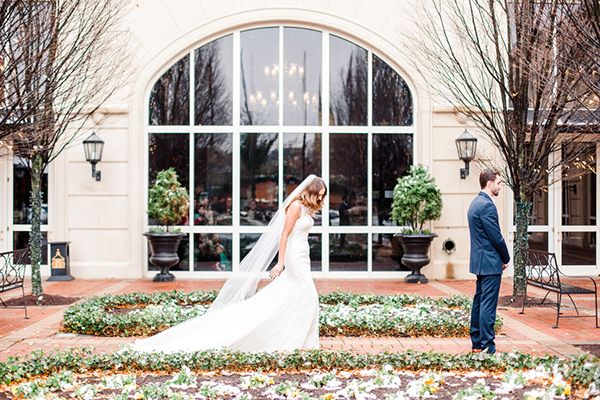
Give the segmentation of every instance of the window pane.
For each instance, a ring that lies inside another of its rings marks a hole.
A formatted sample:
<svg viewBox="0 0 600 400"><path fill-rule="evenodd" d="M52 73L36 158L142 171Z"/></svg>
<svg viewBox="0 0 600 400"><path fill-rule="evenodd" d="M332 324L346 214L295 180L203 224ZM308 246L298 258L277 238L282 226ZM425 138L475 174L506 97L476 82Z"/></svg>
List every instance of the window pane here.
<svg viewBox="0 0 600 400"><path fill-rule="evenodd" d="M596 265L596 232L563 232L562 237L562 265Z"/></svg>
<svg viewBox="0 0 600 400"><path fill-rule="evenodd" d="M241 137L240 206L240 224L245 225L267 225L271 218L278 208L278 133L242 133Z"/></svg>
<svg viewBox="0 0 600 400"><path fill-rule="evenodd" d="M179 262L177 264L170 268L170 271L189 271L189 235L187 235L182 238L177 253L179 258ZM148 245L148 271L160 271L159 267L153 265L150 261L150 250Z"/></svg>
<svg viewBox="0 0 600 400"><path fill-rule="evenodd" d="M573 159L573 161L567 164L563 164L562 195L562 221L563 225L596 225L596 175L595 171L596 163L596 147L595 143L584 143L575 145L570 148L563 148L563 159Z"/></svg>
<svg viewBox="0 0 600 400"><path fill-rule="evenodd" d="M367 234L330 234L330 242L329 257L330 261L329 268L330 271L367 271Z"/></svg>
<svg viewBox="0 0 600 400"><path fill-rule="evenodd" d="M330 36L330 124L354 126L359 125L367 125L367 83L368 78L367 57L367 51L357 45L333 35Z"/></svg>
<svg viewBox="0 0 600 400"><path fill-rule="evenodd" d="M150 94L149 113L150 125L189 125L189 57L187 54L162 75L155 84Z"/></svg>
<svg viewBox="0 0 600 400"><path fill-rule="evenodd" d="M309 174L321 175L321 133L285 133L283 138L284 180L284 193L286 198ZM319 212L314 218L314 225L321 225L321 213Z"/></svg>
<svg viewBox="0 0 600 400"><path fill-rule="evenodd" d="M13 249L22 249L30 247L29 241L30 233L27 231L14 231L13 234ZM42 253L42 258L41 265L48 265L48 251L47 246L48 242L47 237L47 232L42 232L42 245L41 249ZM28 255L24 257L24 261L27 265L31 263L30 256Z"/></svg>
<svg viewBox="0 0 600 400"><path fill-rule="evenodd" d="M278 125L278 87L279 77L278 28L260 28L241 32L241 86L240 90L241 96L241 124L246 125Z"/></svg>
<svg viewBox="0 0 600 400"><path fill-rule="evenodd" d="M195 125L232 125L232 119L233 52L232 34L211 42L199 48L195 52Z"/></svg>
<svg viewBox="0 0 600 400"><path fill-rule="evenodd" d="M309 234L308 239L310 250L311 271L322 271L322 241L321 234Z"/></svg>
<svg viewBox="0 0 600 400"><path fill-rule="evenodd" d="M173 167L177 173L178 179L182 186L188 190L189 186L189 134L149 134L149 186L153 185L157 175L161 171ZM188 218L186 217L179 223L183 225L188 224ZM157 222L149 218L149 225L155 225Z"/></svg>
<svg viewBox="0 0 600 400"><path fill-rule="evenodd" d="M262 234L254 233L244 233L240 235L240 260L242 260L251 250L254 246ZM276 264L278 259L278 255L276 255L267 270L271 270Z"/></svg>
<svg viewBox="0 0 600 400"><path fill-rule="evenodd" d="M367 134L330 134L330 193L329 197L330 205L330 225L367 225Z"/></svg>
<svg viewBox="0 0 600 400"><path fill-rule="evenodd" d="M529 239L528 241L530 249L544 251L548 251L548 232L529 232Z"/></svg>
<svg viewBox="0 0 600 400"><path fill-rule="evenodd" d="M548 193L547 189L543 189L535 192L533 197L532 204L532 214L531 218L530 225L548 225Z"/></svg>
<svg viewBox="0 0 600 400"><path fill-rule="evenodd" d="M285 125L316 125L321 123L320 107L321 103L320 94L322 59L322 45L321 32L313 30L298 28L284 28L284 88L283 117Z"/></svg>
<svg viewBox="0 0 600 400"><path fill-rule="evenodd" d="M413 124L412 95L404 79L398 74L385 62L375 55L373 55L373 125L378 126L404 126Z"/></svg>
<svg viewBox="0 0 600 400"><path fill-rule="evenodd" d="M372 225L394 225L390 216L393 197L393 191L399 177L406 175L412 163L413 155L413 148L412 135L404 134L373 134L373 156L372 219Z"/></svg>
<svg viewBox="0 0 600 400"><path fill-rule="evenodd" d="M194 258L194 271L232 271L232 266L231 262L232 254L232 234L194 234L195 241Z"/></svg>
<svg viewBox="0 0 600 400"><path fill-rule="evenodd" d="M409 271L410 269L404 266L400 261L403 255L402 247L399 238L393 236L395 234L388 234L374 233L372 236L372 271Z"/></svg>
<svg viewBox="0 0 600 400"><path fill-rule="evenodd" d="M195 182L194 199L194 225L232 225L232 134L228 133L211 134L201 133L195 135L195 169L194 178Z"/></svg>
<svg viewBox="0 0 600 400"><path fill-rule="evenodd" d="M31 177L29 170L26 166L27 160L16 157L13 160L13 224L31 224L32 217L30 201L31 185ZM41 224L48 224L48 173L45 169L42 179L42 197Z"/></svg>

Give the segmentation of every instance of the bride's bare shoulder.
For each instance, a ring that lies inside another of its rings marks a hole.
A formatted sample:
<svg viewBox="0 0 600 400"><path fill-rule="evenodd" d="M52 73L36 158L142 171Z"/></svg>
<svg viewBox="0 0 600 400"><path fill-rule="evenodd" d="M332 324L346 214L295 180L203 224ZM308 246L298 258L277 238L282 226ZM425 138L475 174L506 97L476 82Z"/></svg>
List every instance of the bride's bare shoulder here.
<svg viewBox="0 0 600 400"><path fill-rule="evenodd" d="M288 207L286 214L289 215L299 215L303 206L302 203L298 200L293 200Z"/></svg>

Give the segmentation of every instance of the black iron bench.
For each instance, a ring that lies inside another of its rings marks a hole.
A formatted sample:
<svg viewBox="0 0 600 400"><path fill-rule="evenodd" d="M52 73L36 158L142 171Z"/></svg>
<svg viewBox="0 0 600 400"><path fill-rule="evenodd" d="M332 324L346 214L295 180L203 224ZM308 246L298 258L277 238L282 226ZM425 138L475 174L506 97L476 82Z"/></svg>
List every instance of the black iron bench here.
<svg viewBox="0 0 600 400"><path fill-rule="evenodd" d="M551 292L556 293L557 299L556 304L556 323L552 328L558 328L561 309L562 296L565 295L569 297L575 309L577 315L563 316L563 318L582 317L587 317L580 315L576 305L572 297L574 295L594 295L595 305L595 314L596 328L600 327L598 323L598 309L597 282L591 277L575 277L564 274L558 267L555 254L542 251L529 249L528 254L526 268L526 285L521 314L523 314L527 299L527 284L548 291L541 303L543 304L548 296ZM593 285L593 289L576 286L561 281L561 276L569 278L586 278L590 279Z"/></svg>
<svg viewBox="0 0 600 400"><path fill-rule="evenodd" d="M23 306L25 310L25 318L28 319L27 308L25 300L25 295L24 286L26 262L29 251L28 249L20 249L12 251L4 252L0 253L0 294L11 290L21 288L23 299ZM7 308L6 304L0 297L0 302Z"/></svg>

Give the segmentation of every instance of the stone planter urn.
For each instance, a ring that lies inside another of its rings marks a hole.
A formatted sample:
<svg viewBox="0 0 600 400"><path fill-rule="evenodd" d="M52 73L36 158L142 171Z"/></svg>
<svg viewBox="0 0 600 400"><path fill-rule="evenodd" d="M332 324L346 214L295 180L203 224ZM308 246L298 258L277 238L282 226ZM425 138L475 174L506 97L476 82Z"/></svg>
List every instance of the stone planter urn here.
<svg viewBox="0 0 600 400"><path fill-rule="evenodd" d="M152 265L159 267L162 270L154 276L153 281L158 282L170 282L175 280L175 276L169 272L170 268L179 262L179 258L177 252L180 243L185 234L178 232L148 232L143 235L147 237L151 254L149 260Z"/></svg>
<svg viewBox="0 0 600 400"><path fill-rule="evenodd" d="M430 249L432 240L438 235L436 234L396 234L395 236L399 237L401 242L404 254L400 262L411 269L411 273L405 277L405 282L410 283L427 283L428 281L427 277L421 273L420 269L430 263L429 251Z"/></svg>

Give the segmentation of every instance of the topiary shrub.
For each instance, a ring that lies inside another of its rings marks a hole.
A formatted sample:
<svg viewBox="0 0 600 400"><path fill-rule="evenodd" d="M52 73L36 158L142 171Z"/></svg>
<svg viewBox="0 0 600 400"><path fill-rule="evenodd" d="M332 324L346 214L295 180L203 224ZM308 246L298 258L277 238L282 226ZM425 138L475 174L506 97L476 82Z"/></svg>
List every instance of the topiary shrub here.
<svg viewBox="0 0 600 400"><path fill-rule="evenodd" d="M181 186L174 168L169 168L159 172L153 185L149 190L148 209L148 215L152 218L156 220L158 224L165 227L157 230L169 232L172 226L179 223L188 215L189 209L189 198L187 190Z"/></svg>
<svg viewBox="0 0 600 400"><path fill-rule="evenodd" d="M429 220L438 220L441 216L442 204L441 191L437 186L433 177L431 177L426 168L421 165L413 165L410 169L409 174L401 178L398 178L398 182L394 189L391 217L394 222L399 225L407 225L411 227L403 231L404 234L429 234L429 231L423 229L424 223Z"/></svg>

